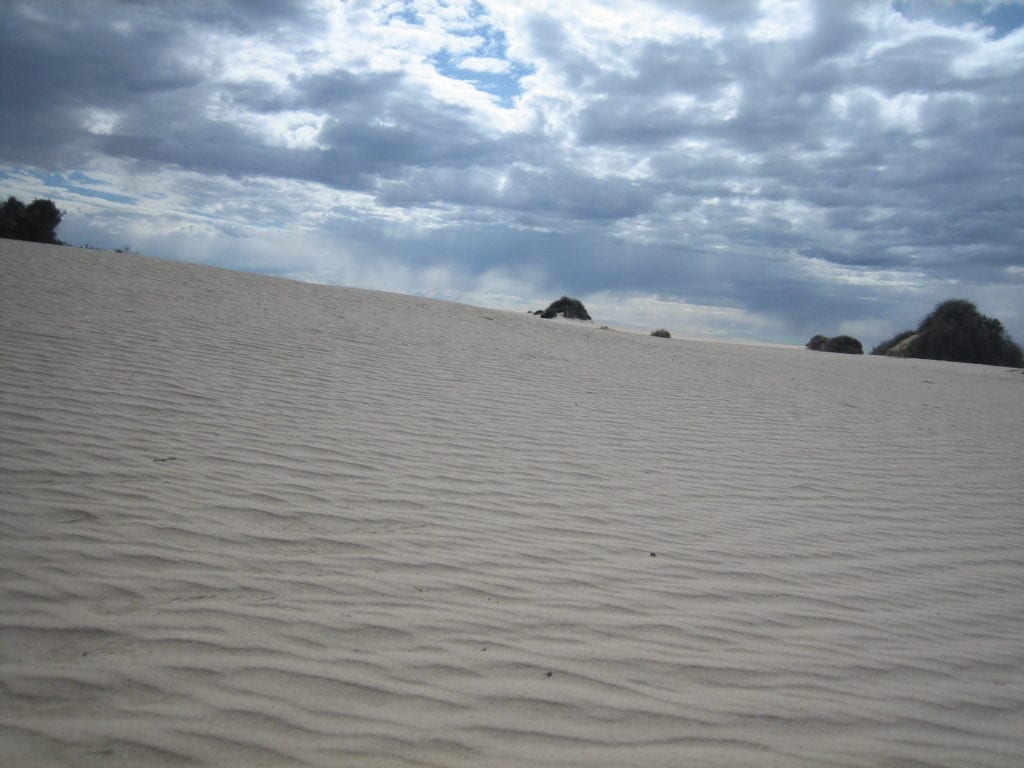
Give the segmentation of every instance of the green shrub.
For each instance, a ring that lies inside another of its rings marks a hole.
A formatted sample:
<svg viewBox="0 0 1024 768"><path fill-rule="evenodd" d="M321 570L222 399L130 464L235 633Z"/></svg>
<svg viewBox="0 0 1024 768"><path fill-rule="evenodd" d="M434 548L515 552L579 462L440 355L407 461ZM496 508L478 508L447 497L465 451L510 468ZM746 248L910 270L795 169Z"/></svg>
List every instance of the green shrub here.
<svg viewBox="0 0 1024 768"><path fill-rule="evenodd" d="M828 341L828 337L819 334L812 337L806 346L809 350L820 351L825 343Z"/></svg>
<svg viewBox="0 0 1024 768"><path fill-rule="evenodd" d="M56 237L56 229L60 224L63 214L51 200L37 199L27 206L12 195L0 207L0 237L5 238L52 244L61 244Z"/></svg>
<svg viewBox="0 0 1024 768"><path fill-rule="evenodd" d="M556 317L559 314L568 319L591 320L590 316L582 302L580 300L566 296L564 296L559 299L551 303L546 309L539 313L542 318L548 319Z"/></svg>
<svg viewBox="0 0 1024 768"><path fill-rule="evenodd" d="M824 344L823 351L847 354L863 354L863 348L861 342L856 338L846 335L842 335L829 338Z"/></svg>
<svg viewBox="0 0 1024 768"><path fill-rule="evenodd" d="M863 348L860 341L848 335L843 335L835 337L827 337L823 335L815 335L806 345L809 350L849 354L863 354Z"/></svg>
<svg viewBox="0 0 1024 768"><path fill-rule="evenodd" d="M921 323L916 332L905 332L875 348L872 353L927 359L1016 367L1024 366L1024 352L1008 335L999 320L982 315L971 301L960 299L952 299L939 304Z"/></svg>

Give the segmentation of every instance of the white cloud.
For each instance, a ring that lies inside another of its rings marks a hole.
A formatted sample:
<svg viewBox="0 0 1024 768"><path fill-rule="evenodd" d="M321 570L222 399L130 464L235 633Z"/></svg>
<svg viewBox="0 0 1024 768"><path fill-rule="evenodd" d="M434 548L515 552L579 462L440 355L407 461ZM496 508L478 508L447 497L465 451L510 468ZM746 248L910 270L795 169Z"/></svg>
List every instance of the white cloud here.
<svg viewBox="0 0 1024 768"><path fill-rule="evenodd" d="M839 119L851 125L866 129L881 130L895 129L913 133L921 132L921 109L930 102L942 98L919 93L898 93L888 98L876 89L863 87L856 87L832 94L831 99L832 109Z"/></svg>
<svg viewBox="0 0 1024 768"><path fill-rule="evenodd" d="M842 284L854 286L897 288L905 290L917 290L923 288L928 281L928 275L921 270L905 269L882 269L835 264L825 259L791 254L790 260L795 269L805 272L830 284Z"/></svg>
<svg viewBox="0 0 1024 768"><path fill-rule="evenodd" d="M760 6L761 16L747 35L753 40L760 42L782 42L802 37L811 30L813 23L813 12L811 4L803 0L761 0Z"/></svg>
<svg viewBox="0 0 1024 768"><path fill-rule="evenodd" d="M471 56L463 58L459 62L459 67L466 70L483 73L501 74L510 70L510 64L507 60L487 57Z"/></svg>
<svg viewBox="0 0 1024 768"><path fill-rule="evenodd" d="M660 296L656 294L635 294L610 291L586 293L582 299L595 321L616 324L628 328L653 330L657 328L665 328L675 335L712 338L756 340L781 329L781 322L763 313L755 313L736 307L705 305Z"/></svg>
<svg viewBox="0 0 1024 768"><path fill-rule="evenodd" d="M81 123L83 128L90 133L98 135L109 135L114 133L118 125L119 120L117 112L110 110L95 108L86 108L82 114Z"/></svg>

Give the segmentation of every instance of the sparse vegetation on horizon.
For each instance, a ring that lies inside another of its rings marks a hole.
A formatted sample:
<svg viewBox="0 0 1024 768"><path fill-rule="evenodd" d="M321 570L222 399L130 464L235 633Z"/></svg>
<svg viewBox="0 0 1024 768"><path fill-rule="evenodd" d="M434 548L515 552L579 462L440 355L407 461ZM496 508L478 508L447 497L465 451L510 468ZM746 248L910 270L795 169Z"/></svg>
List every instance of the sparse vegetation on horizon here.
<svg viewBox="0 0 1024 768"><path fill-rule="evenodd" d="M63 244L56 238L56 230L61 221L63 214L50 199L37 199L26 205L14 196L10 196L0 207L0 238L12 239L51 244Z"/></svg>
<svg viewBox="0 0 1024 768"><path fill-rule="evenodd" d="M819 351L828 339L826 336L818 334L812 337L806 346L809 349L815 351Z"/></svg>
<svg viewBox="0 0 1024 768"><path fill-rule="evenodd" d="M651 336L663 338L671 338L671 335L669 331L665 329L658 329L651 332Z"/></svg>
<svg viewBox="0 0 1024 768"><path fill-rule="evenodd" d="M589 321L592 319L581 301L564 295L559 299L553 302L544 310L537 310L534 314L546 319L553 318L560 314L567 319L576 319Z"/></svg>
<svg viewBox="0 0 1024 768"><path fill-rule="evenodd" d="M872 354L1015 367L1024 366L1024 352L1008 335L1000 321L981 314L972 302L962 299L950 299L938 305L921 323L916 331L905 330L872 349Z"/></svg>
<svg viewBox="0 0 1024 768"><path fill-rule="evenodd" d="M849 354L863 354L863 348L861 342L855 338L845 335L830 338L820 334L813 336L806 346L809 350Z"/></svg>

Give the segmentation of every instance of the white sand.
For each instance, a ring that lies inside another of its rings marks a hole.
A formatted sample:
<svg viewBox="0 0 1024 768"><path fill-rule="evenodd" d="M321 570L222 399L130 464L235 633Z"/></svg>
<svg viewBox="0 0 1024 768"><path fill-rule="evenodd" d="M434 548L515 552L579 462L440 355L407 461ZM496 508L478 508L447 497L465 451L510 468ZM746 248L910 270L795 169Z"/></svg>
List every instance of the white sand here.
<svg viewBox="0 0 1024 768"><path fill-rule="evenodd" d="M1021 766L1024 748L1024 374L1000 368L649 337L404 296L313 285L127 255L0 241L0 751L5 765L845 766Z"/></svg>

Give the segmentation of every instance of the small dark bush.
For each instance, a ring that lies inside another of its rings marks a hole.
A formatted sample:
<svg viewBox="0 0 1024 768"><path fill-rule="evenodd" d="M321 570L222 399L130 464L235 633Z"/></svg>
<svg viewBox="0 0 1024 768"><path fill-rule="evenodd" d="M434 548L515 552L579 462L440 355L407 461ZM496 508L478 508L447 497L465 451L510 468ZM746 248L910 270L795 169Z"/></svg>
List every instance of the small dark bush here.
<svg viewBox="0 0 1024 768"><path fill-rule="evenodd" d="M824 343L823 351L847 354L863 354L863 348L861 342L855 338L847 335L843 335L830 338Z"/></svg>
<svg viewBox="0 0 1024 768"><path fill-rule="evenodd" d="M659 329L652 331L650 335L653 336L663 338L671 338L670 332L665 329Z"/></svg>
<svg viewBox="0 0 1024 768"><path fill-rule="evenodd" d="M56 229L59 225L63 215L51 200L37 199L27 206L12 195L0 208L0 237L5 238L52 244L61 244L56 237Z"/></svg>
<svg viewBox="0 0 1024 768"><path fill-rule="evenodd" d="M591 320L590 316L582 302L577 299L564 296L552 303L542 312L535 313L546 319L554 318L559 314L568 319Z"/></svg>
<svg viewBox="0 0 1024 768"><path fill-rule="evenodd" d="M852 337L845 335L830 338L822 335L815 335L806 345L809 350L849 354L863 354L863 349L860 341Z"/></svg>
<svg viewBox="0 0 1024 768"><path fill-rule="evenodd" d="M1024 351L1010 338L999 320L982 315L971 301L960 299L952 299L938 305L922 322L916 332L906 332L875 348L874 353L917 358L1016 367L1024 366Z"/></svg>
<svg viewBox="0 0 1024 768"><path fill-rule="evenodd" d="M817 351L821 350L824 344L828 341L828 337L819 334L812 337L810 341L807 343L806 347L811 350Z"/></svg>

